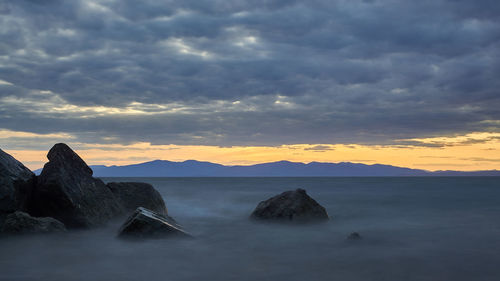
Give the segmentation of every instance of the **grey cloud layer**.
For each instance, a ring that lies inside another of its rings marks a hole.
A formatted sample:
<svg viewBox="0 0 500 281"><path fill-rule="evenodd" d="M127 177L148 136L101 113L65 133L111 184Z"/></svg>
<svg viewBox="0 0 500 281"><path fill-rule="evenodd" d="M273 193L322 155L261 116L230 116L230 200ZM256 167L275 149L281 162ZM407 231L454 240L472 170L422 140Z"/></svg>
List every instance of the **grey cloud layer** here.
<svg viewBox="0 0 500 281"><path fill-rule="evenodd" d="M471 132L484 130L499 131L500 109L500 3L496 1L435 0L431 1L207 1L75 1L48 0L44 1L0 1L0 128L40 133L67 132L86 142L122 142L149 141L155 143L233 145L237 144L270 145L288 143L389 143L396 139ZM140 109L152 114L106 114L92 111L80 112L73 107L127 108L134 102L151 107ZM157 110L173 103L183 110ZM50 109L63 103L65 108Z"/></svg>

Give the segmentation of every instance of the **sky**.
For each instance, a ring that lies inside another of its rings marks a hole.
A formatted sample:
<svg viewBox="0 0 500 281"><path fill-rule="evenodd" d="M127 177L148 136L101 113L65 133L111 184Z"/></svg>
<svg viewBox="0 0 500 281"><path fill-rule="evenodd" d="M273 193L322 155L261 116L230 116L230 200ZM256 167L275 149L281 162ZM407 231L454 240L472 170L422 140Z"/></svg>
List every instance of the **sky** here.
<svg viewBox="0 0 500 281"><path fill-rule="evenodd" d="M193 159L232 165L287 160L307 163L311 161L334 162L347 161L370 164L379 163L431 170L465 170L500 169L500 2L496 0L312 0L308 1L260 0L253 1L191 0L178 1L80 0L0 0L0 148L10 153L33 169L42 167L48 150L56 142L67 142L90 164L122 165L158 159L177 161Z"/></svg>

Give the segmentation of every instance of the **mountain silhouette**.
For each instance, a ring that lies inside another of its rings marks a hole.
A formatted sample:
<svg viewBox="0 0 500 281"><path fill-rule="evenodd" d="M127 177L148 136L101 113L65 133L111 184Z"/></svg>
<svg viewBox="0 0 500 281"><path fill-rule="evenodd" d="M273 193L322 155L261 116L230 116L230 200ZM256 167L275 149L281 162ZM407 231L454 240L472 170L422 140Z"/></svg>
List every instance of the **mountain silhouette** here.
<svg viewBox="0 0 500 281"><path fill-rule="evenodd" d="M227 166L215 163L190 160L180 162L176 162L164 160L156 160L132 165L116 166L109 166L99 165L89 166L93 169L95 177L321 177L340 176L349 177L372 176L500 176L500 171L495 170L485 171L464 172L460 171L440 171L432 172L424 170L406 168L388 165L376 164L371 165L347 162L333 163L315 162L305 163L285 161L272 162L245 166ZM40 173L41 169L35 171L36 175Z"/></svg>

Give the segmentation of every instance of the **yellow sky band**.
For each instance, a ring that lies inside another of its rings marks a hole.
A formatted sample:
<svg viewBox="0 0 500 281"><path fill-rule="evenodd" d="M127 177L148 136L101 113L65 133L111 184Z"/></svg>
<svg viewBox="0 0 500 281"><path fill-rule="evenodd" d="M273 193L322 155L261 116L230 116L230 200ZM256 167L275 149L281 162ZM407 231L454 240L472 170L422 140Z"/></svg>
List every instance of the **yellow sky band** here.
<svg viewBox="0 0 500 281"><path fill-rule="evenodd" d="M283 160L308 163L313 161L326 162L353 162L369 164L377 163L405 167L430 170L457 170L466 171L500 169L500 133L473 133L459 136L400 140L397 144L385 145L335 144L301 144L274 146L236 146L230 147L179 145L153 145L149 143L137 143L129 145L113 144L89 144L73 142L70 136L67 143L75 148L78 153L91 165L124 165L144 162L157 159L175 161L182 161L192 159L230 165L246 165ZM47 150L6 150L30 168L35 169L42 167L46 160ZM47 136L48 140L54 136L55 141L61 141L58 134Z"/></svg>

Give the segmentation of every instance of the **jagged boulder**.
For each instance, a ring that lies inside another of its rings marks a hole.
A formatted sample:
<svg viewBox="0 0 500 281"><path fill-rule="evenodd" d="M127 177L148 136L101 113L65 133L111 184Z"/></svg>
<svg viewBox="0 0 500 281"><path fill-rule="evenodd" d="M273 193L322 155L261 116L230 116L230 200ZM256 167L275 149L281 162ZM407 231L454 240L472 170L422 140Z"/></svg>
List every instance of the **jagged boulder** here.
<svg viewBox="0 0 500 281"><path fill-rule="evenodd" d="M25 209L29 194L33 184L35 175L26 167L20 162L10 155L0 149L0 215L5 214L12 213L12 212Z"/></svg>
<svg viewBox="0 0 500 281"><path fill-rule="evenodd" d="M28 214L24 212L17 211L13 213L8 215L7 215L0 230L1 233L12 234L44 233L55 232L62 232L66 231L64 224L54 218L46 217L41 218L37 217L32 217Z"/></svg>
<svg viewBox="0 0 500 281"><path fill-rule="evenodd" d="M117 215L121 214L125 211L111 190L100 180L92 177L93 172L81 158L69 147L66 144L60 143L52 147L47 156L49 160L44 166L35 186L30 204L30 214L40 217L44 216L56 218L62 222L69 228L86 228L101 225Z"/></svg>
<svg viewBox="0 0 500 281"><path fill-rule="evenodd" d="M176 223L171 217L161 215L145 208L139 207L124 223L119 230L118 235L121 238L162 238L175 236L182 237L191 237L191 235L183 230L181 226Z"/></svg>
<svg viewBox="0 0 500 281"><path fill-rule="evenodd" d="M256 208L250 216L252 219L276 221L293 221L300 222L321 221L328 220L329 217L325 209L307 194L305 190L299 188L299 189L284 192L267 200L260 202Z"/></svg>
<svg viewBox="0 0 500 281"><path fill-rule="evenodd" d="M135 182L113 182L106 184L124 207L126 212L129 213L134 212L139 206L153 211L162 215L167 215L168 213L164 201L158 191L151 185L147 183Z"/></svg>

